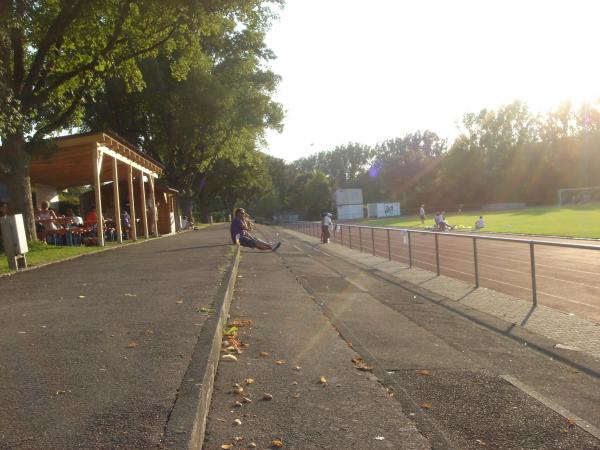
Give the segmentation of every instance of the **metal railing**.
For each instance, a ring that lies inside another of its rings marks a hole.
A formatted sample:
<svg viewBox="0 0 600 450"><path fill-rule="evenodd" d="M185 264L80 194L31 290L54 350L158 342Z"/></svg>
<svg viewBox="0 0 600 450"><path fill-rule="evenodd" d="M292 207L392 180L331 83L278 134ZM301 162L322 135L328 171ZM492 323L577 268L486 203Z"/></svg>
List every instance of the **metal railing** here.
<svg viewBox="0 0 600 450"><path fill-rule="evenodd" d="M452 278L465 279L466 273L449 267L444 267L440 260L440 239L457 238L463 240L471 240L472 252L473 274L471 279L476 287L480 287L481 261L482 255L477 242L484 241L492 241L498 243L514 243L529 247L528 255L531 287L524 289L531 290L533 305L538 305L538 292L536 272L536 247L558 247L572 249L600 251L600 245L582 244L567 242L544 240L522 239L510 237L506 237L447 232L439 232L401 228L381 227L373 227L358 225L338 224L333 229L331 236L333 242L338 244L345 245L352 249L358 249L362 252L369 251L374 255L386 257L390 260L403 261L411 268L417 263L421 266L434 267L437 275L441 274L442 269L462 274ZM291 223L284 225L288 228L319 238L321 237L321 223L304 221ZM415 253L425 254L421 242L418 247L415 242L416 237L430 236L433 240L434 254L434 262L430 263L416 257ZM600 295L600 285L586 287L596 289ZM392 238L392 234L400 234L400 243L396 237ZM511 284L501 281L496 281L501 284ZM522 273L514 268L512 272ZM564 282L578 284L567 280ZM522 286L513 285L511 286L523 288ZM600 280L600 271L597 275ZM456 260L459 258L448 258ZM502 268L501 270L512 270Z"/></svg>

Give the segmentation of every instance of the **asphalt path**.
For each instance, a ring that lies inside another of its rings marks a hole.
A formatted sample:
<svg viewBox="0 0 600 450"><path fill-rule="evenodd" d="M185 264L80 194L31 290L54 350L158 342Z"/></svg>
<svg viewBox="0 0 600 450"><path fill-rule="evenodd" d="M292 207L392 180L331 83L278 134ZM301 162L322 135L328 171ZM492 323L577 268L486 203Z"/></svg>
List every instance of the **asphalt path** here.
<svg viewBox="0 0 600 450"><path fill-rule="evenodd" d="M157 448L202 326L207 317L199 308L210 309L228 260L226 255L231 247L226 229L222 225L150 241L88 256L7 277L0 278L0 449L136 449Z"/></svg>
<svg viewBox="0 0 600 450"><path fill-rule="evenodd" d="M600 440L571 424L588 422L600 436L600 380L600 366L591 358L569 361L552 356L553 344L542 337L452 301L441 299L433 300L406 290L392 279L382 278L344 259L328 254L325 246L313 245L285 235L280 254L286 264L348 343L369 363L375 367L374 372L384 384L394 389L396 398L434 448L555 449L599 449Z"/></svg>
<svg viewBox="0 0 600 450"><path fill-rule="evenodd" d="M535 267L538 304L547 306L600 323L600 251L535 245ZM478 269L480 286L490 288L530 302L533 298L530 253L527 236L509 236L524 241L523 243L477 239ZM333 233L333 241L364 252L387 258L409 264L409 249L406 234L398 230L390 230L388 247L388 231L379 229L344 228L342 233ZM440 273L471 284L475 284L475 270L473 240L466 237L457 237L439 234L438 241ZM412 260L414 266L433 272L437 270L434 235L411 233ZM551 241L598 245L598 241L588 241L554 238L543 239Z"/></svg>

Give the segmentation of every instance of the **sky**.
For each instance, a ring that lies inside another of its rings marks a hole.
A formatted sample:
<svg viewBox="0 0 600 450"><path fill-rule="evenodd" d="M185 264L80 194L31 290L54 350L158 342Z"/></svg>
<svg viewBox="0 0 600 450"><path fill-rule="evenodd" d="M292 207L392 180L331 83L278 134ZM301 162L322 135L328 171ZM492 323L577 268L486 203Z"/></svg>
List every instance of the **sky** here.
<svg viewBox="0 0 600 450"><path fill-rule="evenodd" d="M464 113L496 108L517 99L525 101L533 111L544 112L557 107L562 101L571 100L576 104L600 98L600 2L593 0L289 0L266 37L267 44L278 56L269 66L282 77L275 99L282 104L286 114L283 133L268 132L266 152L289 161L350 142L358 142L370 145L414 131L429 129L452 142L459 132L458 126Z"/></svg>

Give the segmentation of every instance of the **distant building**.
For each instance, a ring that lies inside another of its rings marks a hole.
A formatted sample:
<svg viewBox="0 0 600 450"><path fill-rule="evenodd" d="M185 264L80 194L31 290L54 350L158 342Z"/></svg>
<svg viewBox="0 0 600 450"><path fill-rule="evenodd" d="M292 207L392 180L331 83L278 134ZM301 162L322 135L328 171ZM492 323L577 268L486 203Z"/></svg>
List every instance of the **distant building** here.
<svg viewBox="0 0 600 450"><path fill-rule="evenodd" d="M351 188L353 189L339 189L335 191L335 201L337 209L337 220L355 220L364 218L364 210L362 189Z"/></svg>

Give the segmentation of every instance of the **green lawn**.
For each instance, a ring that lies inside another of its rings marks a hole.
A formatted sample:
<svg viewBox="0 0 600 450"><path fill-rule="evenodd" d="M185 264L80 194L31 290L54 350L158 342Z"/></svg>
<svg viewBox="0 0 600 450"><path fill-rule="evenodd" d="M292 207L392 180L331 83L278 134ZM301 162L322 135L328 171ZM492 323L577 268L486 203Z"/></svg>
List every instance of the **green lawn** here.
<svg viewBox="0 0 600 450"><path fill-rule="evenodd" d="M587 238L600 238L600 204L587 204L564 207L539 207L497 212L487 212L451 213L446 215L447 221L452 225L456 225L458 230L471 230L480 214L483 215L486 225L483 231L561 236ZM366 220L361 223L372 225L419 228L432 226L434 213L429 212L424 225L421 225L419 216L411 216L395 218L371 220Z"/></svg>

